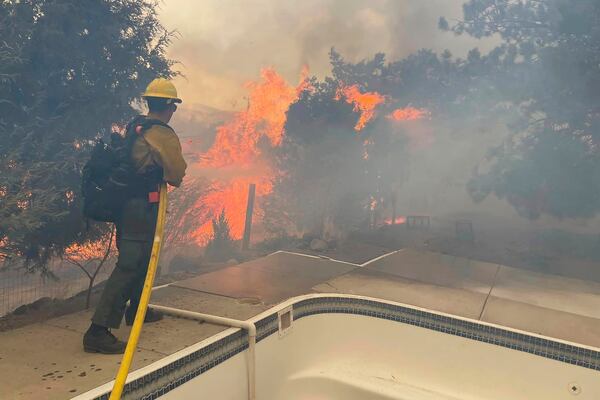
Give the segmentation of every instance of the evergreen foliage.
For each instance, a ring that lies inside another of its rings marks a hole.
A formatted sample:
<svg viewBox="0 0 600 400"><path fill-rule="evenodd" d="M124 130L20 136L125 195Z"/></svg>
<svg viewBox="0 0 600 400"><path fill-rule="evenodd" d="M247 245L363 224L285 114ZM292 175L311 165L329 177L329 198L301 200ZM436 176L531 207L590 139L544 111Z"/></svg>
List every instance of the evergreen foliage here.
<svg viewBox="0 0 600 400"><path fill-rule="evenodd" d="M158 75L170 77L173 63L164 55L171 36L157 20L156 1L120 0L25 0L24 1L0 1L0 254L7 260L24 260L30 268L44 267L52 256L61 256L69 245L105 235L110 227L98 226L88 230L80 211L80 173L95 139L108 137L114 125L123 126L135 113L133 106L148 83Z"/></svg>

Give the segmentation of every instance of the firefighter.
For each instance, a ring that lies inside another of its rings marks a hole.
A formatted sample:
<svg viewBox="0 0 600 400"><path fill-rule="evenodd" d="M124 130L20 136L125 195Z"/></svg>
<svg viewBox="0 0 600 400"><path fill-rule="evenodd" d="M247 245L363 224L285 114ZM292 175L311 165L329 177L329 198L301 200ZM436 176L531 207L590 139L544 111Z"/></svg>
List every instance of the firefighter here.
<svg viewBox="0 0 600 400"><path fill-rule="evenodd" d="M132 194L123 203L123 207L115 223L118 258L115 268L106 283L103 293L92 318L92 322L83 339L84 351L108 354L120 354L124 352L126 343L117 339L109 330L119 328L124 313L127 325L132 325L137 310L150 257L158 212L158 186L163 180L172 186L179 187L185 174L187 165L183 158L180 142L175 132L168 124L177 108L177 104L183 102L178 97L175 86L168 79L158 78L149 84L143 96L147 103L149 111L147 115L138 117L144 121L136 128L138 136L133 143L131 150L132 165L135 170L136 184ZM148 308L145 319L145 324L161 320L163 315ZM146 129L142 132L143 126L146 121ZM126 302L130 300L130 305L126 308ZM136 134L130 132L128 127L127 134Z"/></svg>

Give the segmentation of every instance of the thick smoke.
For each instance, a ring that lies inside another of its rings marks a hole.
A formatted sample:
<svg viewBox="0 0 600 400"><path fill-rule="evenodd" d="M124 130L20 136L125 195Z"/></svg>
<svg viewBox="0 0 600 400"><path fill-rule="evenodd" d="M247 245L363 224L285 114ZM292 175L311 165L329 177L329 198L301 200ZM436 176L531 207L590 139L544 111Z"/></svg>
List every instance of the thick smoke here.
<svg viewBox="0 0 600 400"><path fill-rule="evenodd" d="M441 31L436 27L439 16L459 19L461 12L462 0L404 1L362 1L328 0L329 1L275 2L270 1L225 3L218 1L204 1L201 8L194 1L181 1L163 4L161 16L166 25L177 27L179 37L170 48L171 57L181 61L180 68L185 77L179 79L178 84L185 101L174 124L186 136L198 136L202 143L201 150L206 150L207 142L214 138L215 125L200 121L206 113L206 105L224 109L244 109L248 92L243 83L255 79L262 67L272 66L289 82L296 82L303 66L308 66L312 75L322 78L332 73L328 52L334 46L350 63L370 58L377 52L384 52L389 60L398 60L421 48L430 48L439 53L449 48L453 54L463 56L473 47L491 48L497 40L478 40ZM416 162L412 171L432 171L432 167L421 169ZM225 119L222 113L218 123ZM432 193L429 197L440 197Z"/></svg>
<svg viewBox="0 0 600 400"><path fill-rule="evenodd" d="M180 0L175 2L164 2L161 17L167 27L176 28L180 36L170 47L170 55L181 62L180 69L187 78L178 80L178 86L187 102L183 109L190 103L199 103L222 109L241 109L245 107L243 84L259 75L261 68L272 66L289 82L295 82L303 67L308 66L312 74L322 78L330 73L328 53L333 46L350 61L356 62L371 57L377 52L385 52L390 59L399 59L421 48L429 48L441 53L447 47L453 54L464 56L473 46L489 50L497 40L478 40L465 36L459 37L436 29L439 16L460 19L462 0L399 1L393 0L360 1L356 0L335 0L224 2L217 0L203 1L201 5L194 0Z"/></svg>
<svg viewBox="0 0 600 400"><path fill-rule="evenodd" d="M438 17L443 16L453 25L462 18L462 0L402 1L331 1L260 2L229 4L205 2L200 10L195 3L178 3L177 9L166 5L162 15L166 23L178 27L181 35L171 49L172 56L182 61L181 69L187 78L179 81L183 96L188 100L181 110L189 122L197 107L194 102L224 109L243 110L246 106L247 91L243 83L258 76L261 68L272 65L289 83L296 82L303 66L308 66L311 74L321 82L333 73L328 54L333 46L349 65L371 60L375 53L385 53L387 63L400 62L421 49L431 49L442 60L445 56L454 63L458 56L478 69L477 60L481 55L485 56L502 41L498 36L478 40L468 35L458 36L438 29ZM546 216L533 220L524 218L504 199L489 196L482 202L474 202L466 189L475 171L485 165L488 151L510 137L518 118L509 112L478 109L472 104L497 105L507 93L498 93L497 88L513 90L513 77L501 76L492 85L484 80L469 84L471 107L456 107L452 114L442 116L433 108L430 119L405 124L400 130L407 142L405 152L397 155L398 160L382 173L389 176L397 175L398 215L430 215L439 221L448 222L464 219L472 220L480 237L492 239L497 231L512 232L520 230L558 228L584 233L594 232L598 224L591 220L561 220ZM407 93L394 93L387 105L425 107L430 105L419 103L419 96L428 91L426 79L399 86ZM384 116L392 110L382 107L371 128L373 132L392 129ZM327 167L314 164L315 174L340 183L350 170L346 170L338 177L333 175ZM348 180L348 185L364 191L371 190L370 177L356 176ZM389 202L390 188L384 188L387 205L380 216L382 220L391 217ZM465 76L449 76L449 93L453 85L460 86ZM333 206L321 204L314 207L324 216ZM353 201L344 197L344 188L337 188L340 195L331 201ZM361 89L375 90L365 80ZM346 135L359 135L352 131L353 122L347 130ZM280 225L282 220L276 216L274 225ZM193 121L187 126L193 130Z"/></svg>

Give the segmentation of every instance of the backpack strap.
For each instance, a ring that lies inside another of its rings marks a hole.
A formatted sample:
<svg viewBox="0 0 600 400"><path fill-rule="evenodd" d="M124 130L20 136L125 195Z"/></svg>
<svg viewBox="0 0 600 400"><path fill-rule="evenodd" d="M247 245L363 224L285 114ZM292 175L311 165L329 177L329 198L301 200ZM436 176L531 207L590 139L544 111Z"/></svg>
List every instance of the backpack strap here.
<svg viewBox="0 0 600 400"><path fill-rule="evenodd" d="M125 153L128 157L130 155L133 149L133 146L137 137L143 136L145 132L153 126L157 125L165 127L171 130L173 130L170 126L162 121L155 119L148 118L143 115L138 115L131 120L127 125L125 131L126 133L124 141Z"/></svg>
<svg viewBox="0 0 600 400"><path fill-rule="evenodd" d="M157 119L145 118L136 128L136 135L143 135L147 130L156 125L165 127L172 131L174 130L167 124ZM148 193L148 203L159 203L159 192L157 187L157 190ZM160 168L161 174L162 177L162 168Z"/></svg>
<svg viewBox="0 0 600 400"><path fill-rule="evenodd" d="M132 161L131 155L133 150L134 143L138 137L143 137L146 131L156 125L165 127L172 131L174 130L166 123L157 119L148 118L142 115L138 115L127 125L125 142L125 153L127 154L128 160ZM163 172L162 167L157 166L155 169L151 169L147 174L147 178L151 180L155 179L158 176L162 177ZM158 202L158 191L150 191L148 199L150 203ZM150 177L154 175L154 179Z"/></svg>

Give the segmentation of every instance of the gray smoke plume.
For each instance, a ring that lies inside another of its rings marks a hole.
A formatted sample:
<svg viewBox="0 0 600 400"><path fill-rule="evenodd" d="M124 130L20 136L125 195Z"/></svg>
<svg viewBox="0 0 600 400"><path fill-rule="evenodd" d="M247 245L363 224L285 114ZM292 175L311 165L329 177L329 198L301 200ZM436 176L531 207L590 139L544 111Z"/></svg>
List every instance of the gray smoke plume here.
<svg viewBox="0 0 600 400"><path fill-rule="evenodd" d="M450 33L440 31L437 27L438 17L444 16L451 20L460 18L462 0L430 0L424 1L402 0L333 0L281 1L262 0L256 1L230 1L208 0L200 2L189 0L164 2L160 17L167 27L179 31L179 37L170 48L170 55L181 62L179 69L187 76L176 83L187 102L200 103L222 109L242 109L245 105L243 83L258 76L260 69L271 65L290 82L296 82L304 65L308 66L312 74L322 78L330 73L328 51L333 46L349 61L356 62L371 57L377 52L383 52L392 60L401 58L421 48L428 48L438 52L448 49L457 56L463 56L473 47L488 49L494 46L495 40L478 40L465 36L457 37Z"/></svg>

